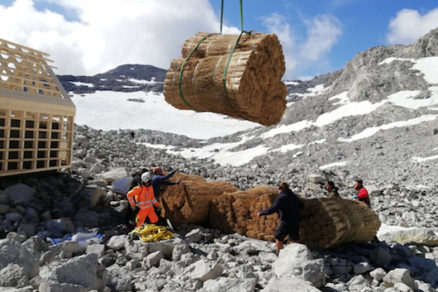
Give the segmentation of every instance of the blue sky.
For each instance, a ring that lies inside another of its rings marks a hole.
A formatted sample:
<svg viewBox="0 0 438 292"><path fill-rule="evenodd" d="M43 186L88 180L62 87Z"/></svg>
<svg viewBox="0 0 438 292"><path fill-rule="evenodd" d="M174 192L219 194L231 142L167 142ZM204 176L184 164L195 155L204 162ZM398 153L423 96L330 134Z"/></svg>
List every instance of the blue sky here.
<svg viewBox="0 0 438 292"><path fill-rule="evenodd" d="M221 0L36 0L0 0L0 37L5 39L49 53L58 68L56 74L90 75L103 72L126 63L149 64L166 69L172 59L180 56L180 49L185 40L199 31L218 32ZM340 69L359 52L378 45L409 44L432 29L438 27L438 1L433 0L291 0L243 0L244 29L267 33L276 33L282 43L287 69L284 79L302 79ZM237 33L240 29L240 9L238 0L225 0L224 23L224 33Z"/></svg>

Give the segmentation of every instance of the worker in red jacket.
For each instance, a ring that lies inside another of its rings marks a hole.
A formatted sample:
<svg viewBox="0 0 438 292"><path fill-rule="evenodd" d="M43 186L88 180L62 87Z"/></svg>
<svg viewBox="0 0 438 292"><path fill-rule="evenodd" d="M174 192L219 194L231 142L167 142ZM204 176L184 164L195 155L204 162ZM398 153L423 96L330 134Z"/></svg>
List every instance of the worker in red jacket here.
<svg viewBox="0 0 438 292"><path fill-rule="evenodd" d="M135 210L136 205L139 209L136 220L136 225L139 226L145 223L146 217L153 224L158 222L158 218L153 206L159 207L159 202L155 199L153 188L151 184L151 179L152 177L150 172L146 172L141 175L141 185L133 188L127 195L128 200L130 204L132 210Z"/></svg>
<svg viewBox="0 0 438 292"><path fill-rule="evenodd" d="M363 187L363 182L361 179L357 178L354 180L355 182L353 187L356 193L354 197L353 198L366 203L369 206L367 207L371 207L371 205L369 195L367 189Z"/></svg>

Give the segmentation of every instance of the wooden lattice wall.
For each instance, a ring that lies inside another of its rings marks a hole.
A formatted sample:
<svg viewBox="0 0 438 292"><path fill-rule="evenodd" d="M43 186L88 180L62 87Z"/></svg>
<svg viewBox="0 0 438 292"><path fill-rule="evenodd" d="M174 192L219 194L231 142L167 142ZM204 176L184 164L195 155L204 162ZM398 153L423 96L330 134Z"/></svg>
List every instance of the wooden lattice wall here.
<svg viewBox="0 0 438 292"><path fill-rule="evenodd" d="M52 70L52 66L48 65L47 62L54 62L47 58L48 54L7 41L0 39L0 176L63 168L71 166L74 123L75 107Z"/></svg>

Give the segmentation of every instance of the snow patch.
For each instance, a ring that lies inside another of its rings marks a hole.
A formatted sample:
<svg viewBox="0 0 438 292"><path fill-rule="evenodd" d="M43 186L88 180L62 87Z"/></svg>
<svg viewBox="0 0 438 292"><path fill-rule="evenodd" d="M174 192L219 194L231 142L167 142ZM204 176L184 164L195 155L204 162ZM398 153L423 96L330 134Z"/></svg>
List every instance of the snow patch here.
<svg viewBox="0 0 438 292"><path fill-rule="evenodd" d="M414 162L418 162L420 163L433 160L437 160L438 159L438 155L433 155L435 156L423 157L412 157L412 159Z"/></svg>
<svg viewBox="0 0 438 292"><path fill-rule="evenodd" d="M364 130L360 133L356 134L349 138L339 138L338 140L342 142L351 142L362 139L372 136L381 130L387 130L393 128L404 127L418 124L424 122L435 120L438 115L425 115L412 119L404 121L400 121L382 125L382 126L375 127L371 127Z"/></svg>
<svg viewBox="0 0 438 292"><path fill-rule="evenodd" d="M70 83L74 84L76 86L82 86L91 87L89 88L94 87L94 84L91 83L77 82L70 81Z"/></svg>
<svg viewBox="0 0 438 292"><path fill-rule="evenodd" d="M409 61L411 62L415 62L415 59L407 58L400 58L394 57L391 57L387 58L378 64L378 65L389 64L393 62L394 61L401 61L405 62Z"/></svg>
<svg viewBox="0 0 438 292"><path fill-rule="evenodd" d="M339 100L336 102L332 104L334 105L344 105L351 101L350 100L348 96L348 90L337 95L331 97L327 100Z"/></svg>
<svg viewBox="0 0 438 292"><path fill-rule="evenodd" d="M416 59L414 67L413 65L413 69L419 70L420 72L424 74L424 79L430 84L438 84L438 57L425 57L427 58Z"/></svg>
<svg viewBox="0 0 438 292"><path fill-rule="evenodd" d="M344 166L348 164L348 161L340 161L342 162L337 162L329 164L324 165L319 167L320 170L324 170L336 167L340 167Z"/></svg>
<svg viewBox="0 0 438 292"><path fill-rule="evenodd" d="M76 106L76 113L75 122L80 125L87 125L93 128L105 130L124 129L146 129L167 132L186 136L198 139L206 139L214 137L228 135L259 126L258 124L252 122L229 118L228 116L212 113L200 113L189 110L179 110L166 103L162 93L159 94L151 92L128 92L98 91L92 94L84 94L84 98L74 93L72 99ZM144 99L144 103L129 102L128 99L137 99L139 98Z"/></svg>

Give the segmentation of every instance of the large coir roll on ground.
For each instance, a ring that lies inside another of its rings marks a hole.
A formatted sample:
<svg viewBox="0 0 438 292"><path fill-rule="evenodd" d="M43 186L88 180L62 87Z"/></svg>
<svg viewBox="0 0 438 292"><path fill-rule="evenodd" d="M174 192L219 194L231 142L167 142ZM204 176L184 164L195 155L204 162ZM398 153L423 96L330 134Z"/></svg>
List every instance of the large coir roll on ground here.
<svg viewBox="0 0 438 292"><path fill-rule="evenodd" d="M220 181L208 182L200 176L194 175L188 175L176 173L171 180L181 180L180 184L167 187L160 197L160 203L162 207L162 215L176 223L207 224L210 208L210 204L214 197L220 195L224 192L234 192L238 190L235 186L228 182L224 181Z"/></svg>
<svg viewBox="0 0 438 292"><path fill-rule="evenodd" d="M276 35L256 33L252 34L243 34L230 61L226 81L226 86L230 100L227 99L223 83L223 77L227 60L238 35L212 34L205 39L187 61L183 70L181 82L185 103L181 97L179 89L179 77L181 67L185 59L200 40L210 34L205 33L198 33L185 42L182 49L182 58L174 59L171 64L166 76L164 87L165 100L178 109L190 109L201 112L214 112L259 123L268 126L276 124L280 121L286 107L286 85L280 80L285 71L285 63L281 45Z"/></svg>
<svg viewBox="0 0 438 292"><path fill-rule="evenodd" d="M248 222L251 222L253 215L250 211L250 203L263 194L276 194L278 190L267 186L258 186L253 188L242 191L238 191L236 192L223 194L214 198L210 209L209 222L212 227L224 231L222 232L231 233L235 232L246 235Z"/></svg>
<svg viewBox="0 0 438 292"><path fill-rule="evenodd" d="M323 198L319 199L302 200L304 206L301 210L300 237L299 241L314 249L322 249L329 248L342 243L349 242L371 241L376 234L380 226L380 221L376 213L364 203L358 201L341 199L332 199ZM267 240L274 240L273 233L279 221L278 216L273 215L256 218L257 212L271 205L276 197L271 194L267 194L259 197L251 203L250 212L253 216L253 222L248 222L248 230L246 235L250 237Z"/></svg>

